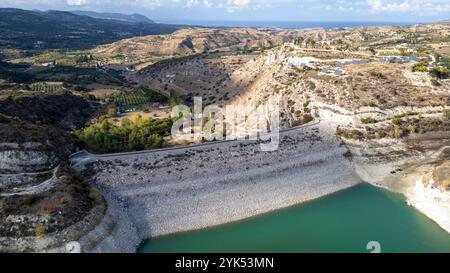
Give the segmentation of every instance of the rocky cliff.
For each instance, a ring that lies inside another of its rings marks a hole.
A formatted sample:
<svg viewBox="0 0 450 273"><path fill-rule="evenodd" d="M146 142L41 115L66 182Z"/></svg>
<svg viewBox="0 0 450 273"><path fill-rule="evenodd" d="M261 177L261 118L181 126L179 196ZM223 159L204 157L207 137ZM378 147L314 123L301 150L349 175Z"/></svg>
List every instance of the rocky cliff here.
<svg viewBox="0 0 450 273"><path fill-rule="evenodd" d="M45 125L38 125L1 115L0 118L0 173L9 173L38 172L48 170L53 168L63 160L65 160L68 156L79 148L81 144L74 136L67 132L57 128Z"/></svg>

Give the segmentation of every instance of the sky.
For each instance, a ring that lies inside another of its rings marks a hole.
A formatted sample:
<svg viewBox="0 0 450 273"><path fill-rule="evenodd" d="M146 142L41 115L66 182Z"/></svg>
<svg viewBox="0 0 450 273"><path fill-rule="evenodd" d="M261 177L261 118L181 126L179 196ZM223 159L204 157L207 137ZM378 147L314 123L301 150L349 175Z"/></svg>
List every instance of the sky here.
<svg viewBox="0 0 450 273"><path fill-rule="evenodd" d="M0 7L10 7L45 10L51 9L58 10L86 10L102 12L137 13L143 14L154 20L160 21L197 20L228 21L366 21L393 22L433 22L445 19L450 19L450 0L321 0L0 0Z"/></svg>

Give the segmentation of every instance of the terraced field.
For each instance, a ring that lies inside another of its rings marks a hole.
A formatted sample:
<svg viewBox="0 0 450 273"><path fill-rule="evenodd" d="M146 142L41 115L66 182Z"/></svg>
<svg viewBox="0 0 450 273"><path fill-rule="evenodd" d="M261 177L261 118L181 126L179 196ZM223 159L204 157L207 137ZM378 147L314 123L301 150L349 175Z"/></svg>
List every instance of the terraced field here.
<svg viewBox="0 0 450 273"><path fill-rule="evenodd" d="M41 92L43 93L54 92L62 89L64 87L60 84L48 84L44 82L40 82L42 83L35 83L30 85L31 90L35 92Z"/></svg>
<svg viewBox="0 0 450 273"><path fill-rule="evenodd" d="M147 107L148 107L150 103L157 103L166 104L168 101L168 97L157 92L149 89L142 88L137 90L129 92L125 92L125 91L118 95L112 98L113 101L118 107L121 112L127 112L131 111L142 110Z"/></svg>

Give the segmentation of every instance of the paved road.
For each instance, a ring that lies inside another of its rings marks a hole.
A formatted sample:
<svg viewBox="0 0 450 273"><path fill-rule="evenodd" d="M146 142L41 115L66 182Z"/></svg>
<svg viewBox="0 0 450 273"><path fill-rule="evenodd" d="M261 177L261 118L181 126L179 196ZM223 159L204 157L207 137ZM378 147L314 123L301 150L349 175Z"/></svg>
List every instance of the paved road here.
<svg viewBox="0 0 450 273"><path fill-rule="evenodd" d="M217 145L225 143L236 142L240 140L224 140L222 141L217 141L199 144L187 145L180 146L167 148L148 150L129 152L120 153L104 154L92 154L85 150L80 151L71 155L70 160L72 161L76 159L89 157L92 158L104 158L124 156L130 155L149 154L162 152L169 151L177 151L181 150L194 148L199 147L205 147ZM307 124L292 128L281 130L280 133L281 134L288 132L310 127L315 126L321 123L321 120L316 120L312 122Z"/></svg>

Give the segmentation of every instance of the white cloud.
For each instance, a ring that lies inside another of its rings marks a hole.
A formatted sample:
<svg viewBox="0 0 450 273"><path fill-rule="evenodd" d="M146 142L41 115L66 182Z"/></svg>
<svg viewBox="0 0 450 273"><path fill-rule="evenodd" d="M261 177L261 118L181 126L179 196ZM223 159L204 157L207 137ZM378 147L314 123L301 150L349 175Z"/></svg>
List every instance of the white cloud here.
<svg viewBox="0 0 450 273"><path fill-rule="evenodd" d="M250 0L229 0L228 3L229 6L242 7L248 7L250 3Z"/></svg>
<svg viewBox="0 0 450 273"><path fill-rule="evenodd" d="M264 9L273 8L279 6L284 6L287 4L291 4L297 2L296 0L242 0L228 0L223 3L221 3L217 6L221 8L226 8L229 12L233 12L238 10L249 9Z"/></svg>
<svg viewBox="0 0 450 273"><path fill-rule="evenodd" d="M214 5L208 0L203 0L203 3L206 8L210 8Z"/></svg>
<svg viewBox="0 0 450 273"><path fill-rule="evenodd" d="M186 4L187 7L193 7L198 5L199 3L199 1L197 0L188 0Z"/></svg>
<svg viewBox="0 0 450 273"><path fill-rule="evenodd" d="M67 0L67 5L74 6L79 6L86 5L87 1L88 0Z"/></svg>
<svg viewBox="0 0 450 273"><path fill-rule="evenodd" d="M437 14L439 13L450 12L450 0L403 0L399 1L373 0L366 0L367 4L370 8L372 12L377 13L381 12L400 13L411 13L421 15Z"/></svg>

